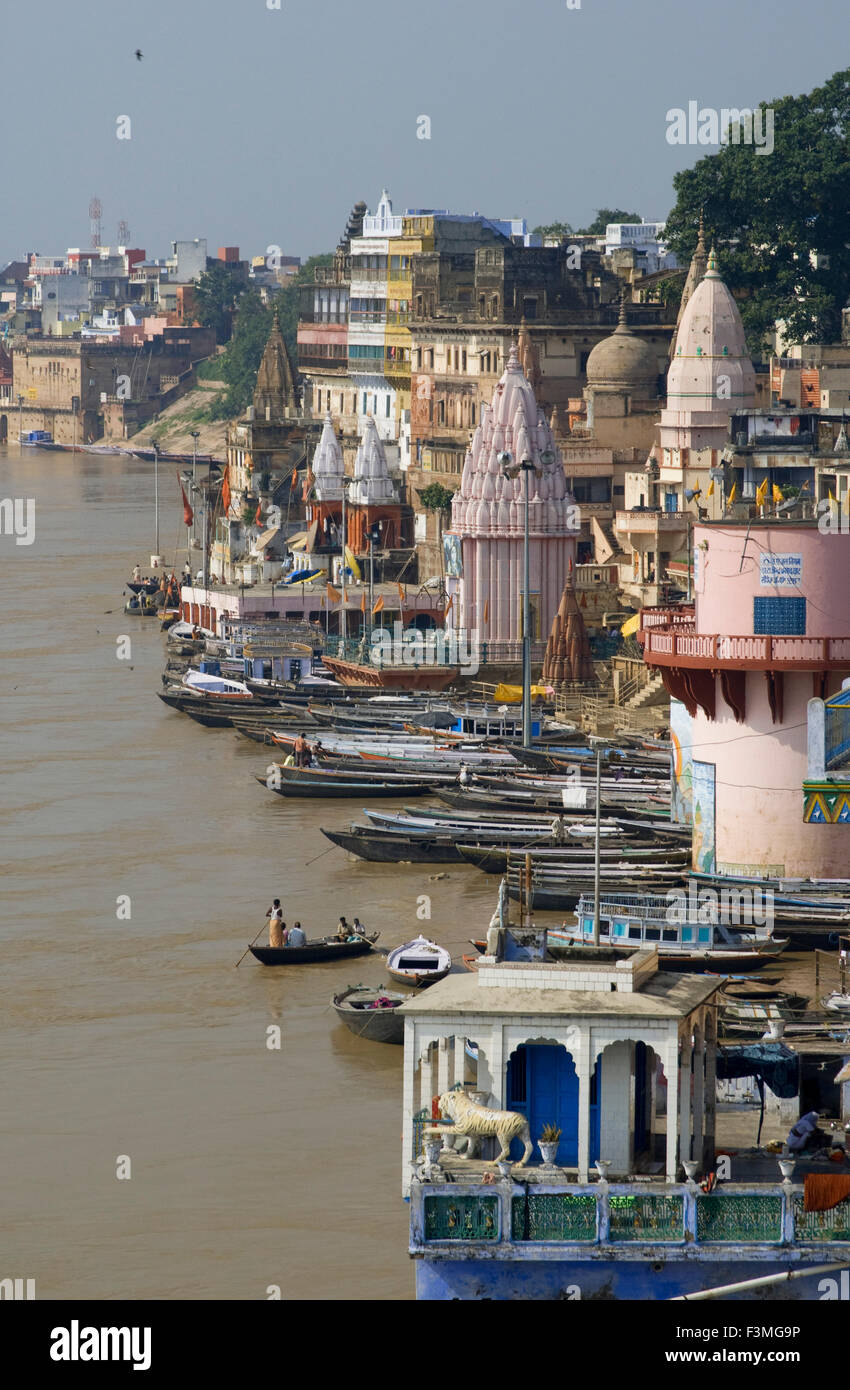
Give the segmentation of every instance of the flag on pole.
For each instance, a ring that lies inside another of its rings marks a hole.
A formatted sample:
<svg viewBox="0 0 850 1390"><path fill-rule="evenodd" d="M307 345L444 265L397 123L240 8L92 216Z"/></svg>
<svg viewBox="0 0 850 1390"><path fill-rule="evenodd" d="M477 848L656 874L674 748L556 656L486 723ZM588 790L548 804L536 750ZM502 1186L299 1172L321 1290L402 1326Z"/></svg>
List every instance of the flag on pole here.
<svg viewBox="0 0 850 1390"><path fill-rule="evenodd" d="M489 620L489 600L485 599L484 603L483 616L484 623L487 624Z"/></svg>
<svg viewBox="0 0 850 1390"><path fill-rule="evenodd" d="M341 601L341 592L337 590L334 586L329 583L327 585L327 597L330 602L336 602Z"/></svg>
<svg viewBox="0 0 850 1390"><path fill-rule="evenodd" d="M361 595L360 610L361 614L365 615L366 611L366 594L364 590Z"/></svg>
<svg viewBox="0 0 850 1390"><path fill-rule="evenodd" d="M261 505L259 501L258 502L257 508L255 516L255 523L260 525L261 521Z"/></svg>
<svg viewBox="0 0 850 1390"><path fill-rule="evenodd" d="M766 477L756 490L756 502L757 506L761 506L765 504L768 484L768 480Z"/></svg>
<svg viewBox="0 0 850 1390"><path fill-rule="evenodd" d="M448 602L444 612L444 622L447 618L453 606L454 595L449 595Z"/></svg>
<svg viewBox="0 0 850 1390"><path fill-rule="evenodd" d="M404 591L400 582L397 582L397 587L399 598L400 604L403 604L405 600L405 595Z"/></svg>
<svg viewBox="0 0 850 1390"><path fill-rule="evenodd" d="M222 484L222 504L225 517L229 512L231 501L231 492L229 482L228 471L225 471Z"/></svg>
<svg viewBox="0 0 850 1390"><path fill-rule="evenodd" d="M775 482L772 489L772 499L775 504L779 504L783 499L783 495L781 490Z"/></svg>
<svg viewBox="0 0 850 1390"><path fill-rule="evenodd" d="M384 607L384 599L383 595L379 595L372 608L372 614L373 616L382 611Z"/></svg>
<svg viewBox="0 0 850 1390"><path fill-rule="evenodd" d="M737 484L733 483L732 487L728 496L728 504L732 504L735 500L737 489Z"/></svg>
<svg viewBox="0 0 850 1390"><path fill-rule="evenodd" d="M712 478L708 489L706 495L707 498L714 495L714 487L715 489L714 479Z"/></svg>
<svg viewBox="0 0 850 1390"><path fill-rule="evenodd" d="M187 527L192 525L194 520L193 510L187 498L181 480L180 486L183 505L184 523Z"/></svg>

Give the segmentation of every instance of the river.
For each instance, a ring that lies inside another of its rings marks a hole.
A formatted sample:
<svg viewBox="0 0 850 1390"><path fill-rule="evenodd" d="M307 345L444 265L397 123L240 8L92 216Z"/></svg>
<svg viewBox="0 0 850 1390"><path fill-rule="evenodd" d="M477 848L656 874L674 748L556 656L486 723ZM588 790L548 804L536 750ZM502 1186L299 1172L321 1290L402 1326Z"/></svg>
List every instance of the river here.
<svg viewBox="0 0 850 1390"><path fill-rule="evenodd" d="M391 947L425 929L458 956L492 913L496 881L459 866L432 882L428 867L353 864L319 832L357 817L358 805L284 801L253 781L266 762L262 751L226 730L206 730L156 700L166 645L158 630L123 614L122 582L153 550L152 466L135 459L0 447L1 497L33 498L35 527L31 546L0 535L3 618L2 898L0 928L3 976L2 1277L35 1278L38 1299L266 1299L277 1286L282 1298L385 1300L413 1298L413 1271L407 1255L407 1208L400 1195L402 1049L353 1038L327 1007L332 993L350 983L387 981L381 958L271 972L249 957L233 969L275 895L313 936L334 928L339 914L357 915ZM169 561L184 530L177 481L165 466L160 473L162 550ZM433 899L430 923L416 920L419 895ZM267 1047L269 1026L282 1029L280 1050ZM119 659L119 637L131 638L131 660Z"/></svg>

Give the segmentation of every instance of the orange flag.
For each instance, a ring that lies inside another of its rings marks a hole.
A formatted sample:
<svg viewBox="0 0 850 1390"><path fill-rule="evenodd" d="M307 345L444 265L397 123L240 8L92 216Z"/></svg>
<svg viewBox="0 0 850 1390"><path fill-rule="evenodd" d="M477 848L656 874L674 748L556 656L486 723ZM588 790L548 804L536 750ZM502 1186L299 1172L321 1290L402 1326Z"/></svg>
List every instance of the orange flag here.
<svg viewBox="0 0 850 1390"><path fill-rule="evenodd" d="M261 519L261 505L259 501L258 502L257 508L255 516L255 523L260 525Z"/></svg>
<svg viewBox="0 0 850 1390"><path fill-rule="evenodd" d="M229 483L228 472L225 472L222 484L222 504L225 516L229 513L231 502L231 492Z"/></svg>
<svg viewBox="0 0 850 1390"><path fill-rule="evenodd" d="M342 596L340 591L339 591L332 585L328 582L327 587L327 596L329 601L334 602L340 601Z"/></svg>
<svg viewBox="0 0 850 1390"><path fill-rule="evenodd" d="M444 612L444 621L448 616L453 606L453 602L454 596L450 594L447 605Z"/></svg>
<svg viewBox="0 0 850 1390"><path fill-rule="evenodd" d="M365 615L366 611L366 594L364 590L361 596L360 612Z"/></svg>
<svg viewBox="0 0 850 1390"><path fill-rule="evenodd" d="M400 603L403 604L405 600L405 594L403 589L401 583L397 583L398 594Z"/></svg>
<svg viewBox="0 0 850 1390"><path fill-rule="evenodd" d="M372 608L372 612L373 616L383 610L384 606L384 598L381 594L375 602Z"/></svg>
<svg viewBox="0 0 850 1390"><path fill-rule="evenodd" d="M180 485L184 511L184 523L187 527L192 525L194 520L192 508L187 498L181 480Z"/></svg>
<svg viewBox="0 0 850 1390"><path fill-rule="evenodd" d="M483 618L485 625L489 620L489 600L485 600L484 605L483 614Z"/></svg>

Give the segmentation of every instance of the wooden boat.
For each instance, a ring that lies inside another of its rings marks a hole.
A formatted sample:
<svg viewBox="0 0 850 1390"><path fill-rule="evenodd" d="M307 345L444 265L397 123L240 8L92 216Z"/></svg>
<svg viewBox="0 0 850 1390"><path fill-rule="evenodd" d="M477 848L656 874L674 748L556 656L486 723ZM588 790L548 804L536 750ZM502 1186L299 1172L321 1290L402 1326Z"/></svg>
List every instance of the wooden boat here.
<svg viewBox="0 0 850 1390"><path fill-rule="evenodd" d="M390 951L387 958L387 968L391 977L400 982L420 986L424 986L444 977L449 973L452 963L450 953L444 948L421 935L415 939Z"/></svg>
<svg viewBox="0 0 850 1390"><path fill-rule="evenodd" d="M396 1010L409 996L400 992L376 989L359 985L347 989L332 997L331 1003L339 1019L357 1036L384 1043L399 1044L403 1043L404 1021Z"/></svg>
<svg viewBox="0 0 850 1390"><path fill-rule="evenodd" d="M462 957L462 962L465 969L473 973L477 972L479 963L479 955L465 954Z"/></svg>
<svg viewBox="0 0 850 1390"><path fill-rule="evenodd" d="M328 773L321 770L291 768L278 765L264 777L258 775L256 780L278 795L293 798L361 798L378 797L386 799L395 797L423 795L432 791L429 783L372 778L358 780L343 773Z"/></svg>
<svg viewBox="0 0 850 1390"><path fill-rule="evenodd" d="M251 946L250 949L255 958L266 966L278 966L307 964L353 958L370 953L380 933L373 933L358 939L341 942L331 936L308 942L302 947L286 947Z"/></svg>

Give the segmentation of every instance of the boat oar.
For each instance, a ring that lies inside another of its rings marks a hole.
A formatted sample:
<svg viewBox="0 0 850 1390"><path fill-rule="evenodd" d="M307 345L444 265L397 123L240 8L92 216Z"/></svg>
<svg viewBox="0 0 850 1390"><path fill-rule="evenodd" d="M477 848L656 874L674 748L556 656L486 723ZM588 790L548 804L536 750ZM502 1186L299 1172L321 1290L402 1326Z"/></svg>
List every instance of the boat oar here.
<svg viewBox="0 0 850 1390"><path fill-rule="evenodd" d="M265 926L261 926L261 927L249 945L235 964L234 968L238 968L238 966L247 954L265 928Z"/></svg>

